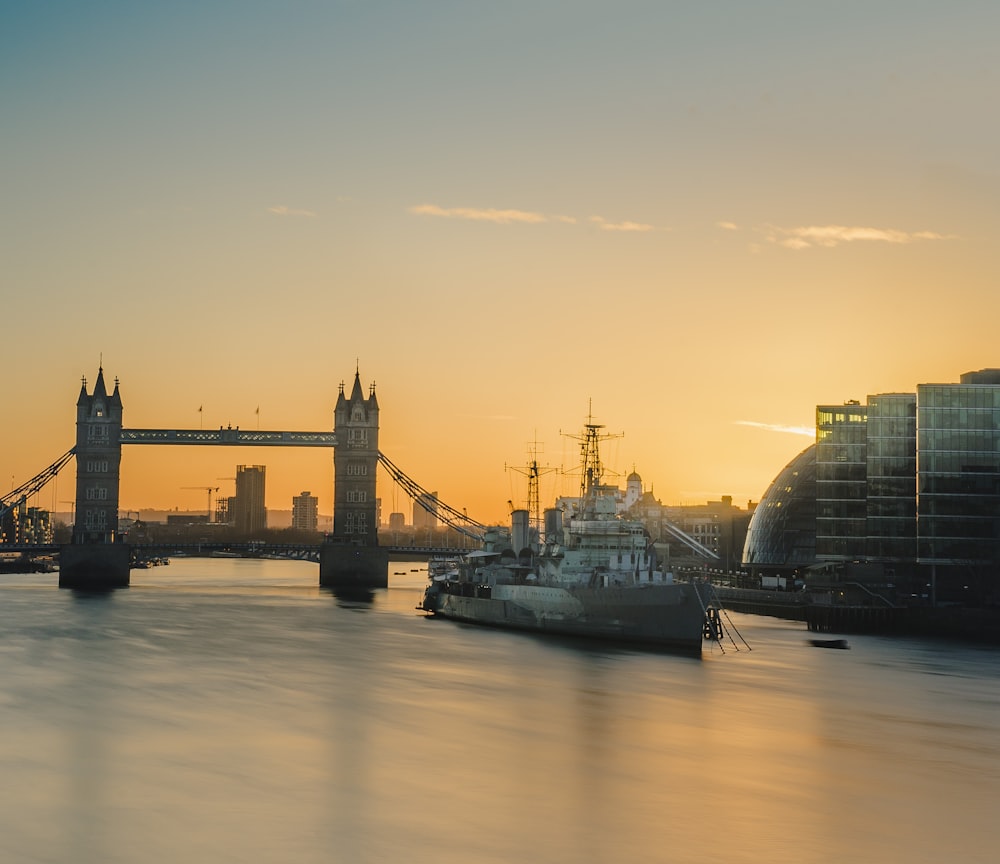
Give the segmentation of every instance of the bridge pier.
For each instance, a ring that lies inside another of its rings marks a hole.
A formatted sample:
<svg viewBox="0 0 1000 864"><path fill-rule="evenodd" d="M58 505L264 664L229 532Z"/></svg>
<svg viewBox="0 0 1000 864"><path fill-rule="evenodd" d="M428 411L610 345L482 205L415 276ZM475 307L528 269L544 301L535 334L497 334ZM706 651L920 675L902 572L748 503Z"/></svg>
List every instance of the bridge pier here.
<svg viewBox="0 0 1000 864"><path fill-rule="evenodd" d="M388 549L375 546L365 546L328 540L320 546L320 586L336 590L362 591L388 587Z"/></svg>
<svg viewBox="0 0 1000 864"><path fill-rule="evenodd" d="M100 591L129 586L130 570L130 547L124 543L108 544L86 543L64 545L59 552L59 587L81 590Z"/></svg>

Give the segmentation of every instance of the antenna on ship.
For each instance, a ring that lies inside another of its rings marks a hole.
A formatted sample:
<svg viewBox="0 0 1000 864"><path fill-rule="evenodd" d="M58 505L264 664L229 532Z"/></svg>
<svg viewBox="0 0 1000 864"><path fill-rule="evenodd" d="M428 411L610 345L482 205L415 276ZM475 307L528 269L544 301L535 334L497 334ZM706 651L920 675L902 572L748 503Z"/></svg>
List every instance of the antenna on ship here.
<svg viewBox="0 0 1000 864"><path fill-rule="evenodd" d="M523 467L508 466L513 470L525 475L528 479L527 509L532 526L541 533L542 523L539 482L541 474L551 472L556 469L547 466L543 467L539 465L537 457L541 450L541 446L537 439L537 432L535 440L528 443L528 464Z"/></svg>
<svg viewBox="0 0 1000 864"><path fill-rule="evenodd" d="M623 437L623 433L600 433L605 425L594 422L592 411L592 400L588 400L588 414L582 435L564 434L581 442L581 479L580 496L582 500L602 483L604 470L600 457L599 446L601 441Z"/></svg>

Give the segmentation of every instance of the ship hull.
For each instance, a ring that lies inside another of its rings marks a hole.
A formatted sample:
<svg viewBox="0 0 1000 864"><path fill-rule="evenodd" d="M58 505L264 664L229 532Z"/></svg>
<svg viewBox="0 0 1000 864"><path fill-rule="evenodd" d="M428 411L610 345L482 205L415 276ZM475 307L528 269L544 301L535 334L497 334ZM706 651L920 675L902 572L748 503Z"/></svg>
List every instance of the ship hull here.
<svg viewBox="0 0 1000 864"><path fill-rule="evenodd" d="M459 590L443 588L431 602L429 611L447 619L502 628L628 643L700 656L705 624L705 611L693 584L680 584L595 588L573 587L562 588L522 585L464 586Z"/></svg>

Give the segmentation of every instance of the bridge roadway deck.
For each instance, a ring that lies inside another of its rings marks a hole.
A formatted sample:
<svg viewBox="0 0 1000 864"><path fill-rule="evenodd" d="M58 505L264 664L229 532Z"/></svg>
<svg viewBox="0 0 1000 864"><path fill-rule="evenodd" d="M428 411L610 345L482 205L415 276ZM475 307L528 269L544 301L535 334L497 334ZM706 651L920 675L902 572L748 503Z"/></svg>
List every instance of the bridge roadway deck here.
<svg viewBox="0 0 1000 864"><path fill-rule="evenodd" d="M246 541L242 542L165 543L131 544L134 558L168 557L173 554L209 557L213 552L242 557L279 557L319 561L320 544L280 544ZM411 558L421 560L425 558L459 556L470 550L450 547L401 546L383 546L396 560ZM0 556L20 555L30 558L50 556L58 556L61 546L57 544L0 544Z"/></svg>

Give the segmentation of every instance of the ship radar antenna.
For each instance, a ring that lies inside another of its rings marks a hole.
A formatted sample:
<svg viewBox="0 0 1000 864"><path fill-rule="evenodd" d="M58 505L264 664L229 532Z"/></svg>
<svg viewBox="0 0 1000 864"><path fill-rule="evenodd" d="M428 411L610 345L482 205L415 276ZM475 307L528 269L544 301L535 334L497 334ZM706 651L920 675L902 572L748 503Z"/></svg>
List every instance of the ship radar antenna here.
<svg viewBox="0 0 1000 864"><path fill-rule="evenodd" d="M572 435L568 433L562 433L580 442L581 448L581 479L580 494L581 500L585 498L603 482L604 469L600 456L600 441L623 437L623 433L601 433L605 425L594 422L592 411L592 406L589 402L588 409L588 415L582 435Z"/></svg>

